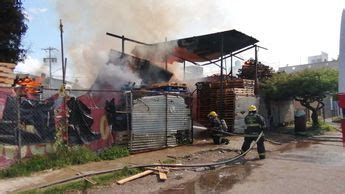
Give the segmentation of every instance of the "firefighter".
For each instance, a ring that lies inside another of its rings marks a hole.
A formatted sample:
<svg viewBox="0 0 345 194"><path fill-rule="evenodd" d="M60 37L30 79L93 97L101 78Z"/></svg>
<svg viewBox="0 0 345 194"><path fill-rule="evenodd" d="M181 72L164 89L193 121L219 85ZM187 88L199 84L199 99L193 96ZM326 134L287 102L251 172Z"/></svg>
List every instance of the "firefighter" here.
<svg viewBox="0 0 345 194"><path fill-rule="evenodd" d="M226 127L219 118L216 112L215 111L211 111L208 115L208 118L211 123L211 126L213 130L212 132L212 136L214 144L228 144L229 142L229 140L225 138L223 133L220 132L223 131L227 130ZM223 122L225 122L224 120Z"/></svg>
<svg viewBox="0 0 345 194"><path fill-rule="evenodd" d="M259 135L263 130L265 127L265 122L263 117L258 114L257 113L257 109L255 105L250 105L248 108L249 113L248 114L244 119L246 126L245 133L246 137L244 137L244 141L241 150L242 153L248 150L251 144L251 142L256 140ZM265 159L265 153L264 138L265 137L261 136L257 143L257 149L259 156L260 159Z"/></svg>

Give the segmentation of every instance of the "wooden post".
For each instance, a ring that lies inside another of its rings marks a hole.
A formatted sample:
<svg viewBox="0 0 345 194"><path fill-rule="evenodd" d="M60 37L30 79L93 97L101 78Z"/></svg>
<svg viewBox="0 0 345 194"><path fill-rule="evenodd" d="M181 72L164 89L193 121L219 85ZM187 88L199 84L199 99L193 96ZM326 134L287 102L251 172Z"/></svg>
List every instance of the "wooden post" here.
<svg viewBox="0 0 345 194"><path fill-rule="evenodd" d="M150 174L153 173L153 170L147 170L145 171L132 176L126 178L121 180L117 181L118 185L119 183L120 185L125 183L139 178Z"/></svg>

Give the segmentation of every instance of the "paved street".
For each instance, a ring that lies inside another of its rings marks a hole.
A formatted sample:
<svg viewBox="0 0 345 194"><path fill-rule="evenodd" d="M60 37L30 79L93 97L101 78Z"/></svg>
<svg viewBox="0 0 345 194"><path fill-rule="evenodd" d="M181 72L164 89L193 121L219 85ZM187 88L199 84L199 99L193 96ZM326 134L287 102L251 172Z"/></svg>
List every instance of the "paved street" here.
<svg viewBox="0 0 345 194"><path fill-rule="evenodd" d="M320 142L310 141L299 141L290 143L283 146L277 150L270 153L267 159L262 161L255 160L249 161L242 165L222 169L207 173L201 176L196 180L175 187L167 190L162 193L177 193L183 191L186 193L345 193L345 185L343 184L345 177L345 150L340 142L330 142L324 141ZM341 133L328 133L323 137L332 137L331 139L339 138Z"/></svg>

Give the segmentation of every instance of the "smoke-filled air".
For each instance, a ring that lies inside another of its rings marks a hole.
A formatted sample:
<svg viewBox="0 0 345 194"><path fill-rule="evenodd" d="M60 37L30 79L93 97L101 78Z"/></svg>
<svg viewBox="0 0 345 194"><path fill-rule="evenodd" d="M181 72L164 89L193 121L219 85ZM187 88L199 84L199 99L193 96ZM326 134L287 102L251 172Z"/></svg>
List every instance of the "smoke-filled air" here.
<svg viewBox="0 0 345 194"><path fill-rule="evenodd" d="M109 59L109 53L110 49L121 51L121 40L106 35L107 32L123 35L130 38L149 43L163 42L166 38L171 39L181 38L181 36L189 35L187 30L190 30L186 24L195 22L205 19L210 21L211 16L215 14L218 4L207 0L188 1L146 0L112 0L107 1L83 0L71 0L67 1L55 1L56 7L64 24L65 50L69 59L69 65L73 67L72 71L74 75L80 76L80 82L84 88L90 87L98 75L100 68L104 67ZM141 79L136 72L130 71L125 68L115 68L114 71L107 72L107 75L115 74L122 75L117 77L125 79L120 81L127 82L135 82ZM133 55L132 50L136 45L126 41L125 52ZM170 66L169 70L174 71L174 67ZM112 67L107 67L109 71ZM199 6L198 10L194 9Z"/></svg>

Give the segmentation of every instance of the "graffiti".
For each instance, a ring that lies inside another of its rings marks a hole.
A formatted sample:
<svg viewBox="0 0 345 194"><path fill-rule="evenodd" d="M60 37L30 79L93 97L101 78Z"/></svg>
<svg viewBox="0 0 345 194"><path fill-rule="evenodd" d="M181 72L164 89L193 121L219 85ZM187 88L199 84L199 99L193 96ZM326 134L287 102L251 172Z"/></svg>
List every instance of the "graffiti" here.
<svg viewBox="0 0 345 194"><path fill-rule="evenodd" d="M1 144L0 147L0 169L3 168L7 167L12 164L16 162L19 156L18 150L19 152L18 146L14 145L5 145ZM44 155L49 153L53 153L55 152L55 148L53 143L48 143L44 144L26 145L21 148L21 156L22 158L26 158L30 157L34 155Z"/></svg>
<svg viewBox="0 0 345 194"><path fill-rule="evenodd" d="M100 130L102 139L104 140L108 139L109 135L110 135L110 131L108 123L106 116L107 115L103 115L100 120Z"/></svg>

